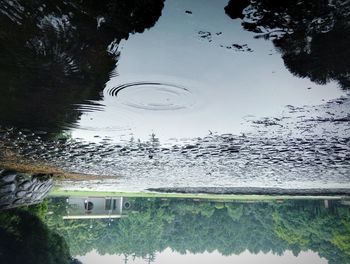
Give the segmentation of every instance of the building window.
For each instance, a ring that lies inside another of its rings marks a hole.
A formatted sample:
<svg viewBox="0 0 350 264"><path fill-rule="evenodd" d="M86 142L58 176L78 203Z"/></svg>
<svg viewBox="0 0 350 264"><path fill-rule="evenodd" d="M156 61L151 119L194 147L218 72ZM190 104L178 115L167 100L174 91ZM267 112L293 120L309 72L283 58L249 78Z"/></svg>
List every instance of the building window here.
<svg viewBox="0 0 350 264"><path fill-rule="evenodd" d="M112 199L106 199L105 202L105 210L111 210L112 208Z"/></svg>

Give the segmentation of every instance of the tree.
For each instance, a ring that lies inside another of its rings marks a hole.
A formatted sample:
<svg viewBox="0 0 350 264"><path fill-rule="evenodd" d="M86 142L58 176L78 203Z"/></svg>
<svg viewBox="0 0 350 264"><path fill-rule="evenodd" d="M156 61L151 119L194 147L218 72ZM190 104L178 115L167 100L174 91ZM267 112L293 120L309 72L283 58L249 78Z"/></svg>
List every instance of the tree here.
<svg viewBox="0 0 350 264"><path fill-rule="evenodd" d="M92 229L89 228L90 222L86 220L49 220L50 228L63 235L69 245L73 255L83 255L94 249L101 254L123 254L146 259L168 248L183 254L189 252L193 253L212 252L216 250L224 255L239 254L247 250L253 254L271 252L281 256L286 250L290 250L296 255L305 250L311 250L317 252L331 263L350 263L349 246L348 240L350 216L349 208L343 206L338 203L331 203L329 210L323 207L323 201L286 201L282 204L274 202L258 202L254 203L234 202L221 202L219 208L216 201L199 201L172 199L168 200L136 198L133 201L133 208L127 216L117 220L108 225L108 220L94 220ZM47 217L62 219L62 214L55 213ZM49 210L56 211L49 205Z"/></svg>

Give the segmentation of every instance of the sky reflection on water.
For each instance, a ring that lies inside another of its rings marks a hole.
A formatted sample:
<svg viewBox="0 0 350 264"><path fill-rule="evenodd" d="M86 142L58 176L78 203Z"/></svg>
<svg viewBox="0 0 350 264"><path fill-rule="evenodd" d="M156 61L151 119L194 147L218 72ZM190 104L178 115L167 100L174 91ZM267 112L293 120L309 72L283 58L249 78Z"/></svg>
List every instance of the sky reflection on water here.
<svg viewBox="0 0 350 264"><path fill-rule="evenodd" d="M1 159L29 163L46 163L70 172L115 176L121 177L118 188L146 189L152 187L232 186L302 188L330 188L349 185L350 76L349 31L350 4L347 0L323 1L300 1L296 6L294 1L201 1L149 0L86 2L75 0L68 2L12 1L4 0L0 10L0 83L0 135ZM115 182L102 188L115 188ZM85 185L86 189L98 187Z"/></svg>
<svg viewBox="0 0 350 264"><path fill-rule="evenodd" d="M156 100L159 95L157 91L150 89L149 97L140 97L144 107L127 107L117 98L105 92L102 101L97 101L104 106L102 111L93 111L84 113L72 131L72 136L96 141L96 129L101 137L108 136L117 141L123 138L135 137L145 141L153 132L164 142L171 138L192 138L205 136L209 131L238 134L247 131L248 127L244 117L252 115L258 118L278 115L286 111L285 106L290 105L298 106L320 104L325 100L333 99L345 94L334 81L324 85L319 85L307 79L298 78L289 72L272 42L253 38L256 34L244 30L239 19L234 21L223 12L228 1L220 1L179 1L166 1L162 14L154 27L140 34L134 34L119 44L120 57L115 70L117 74L106 83L105 91L132 82L148 82L171 83L187 88L190 93L182 96L192 96L189 100L195 102L192 106L184 100L184 108L159 111L145 107ZM232 44L247 45L254 52L240 51L226 48ZM199 31L208 32L213 36L209 39L200 37ZM129 95L127 89L125 98L132 100L135 95L130 88ZM191 9L191 15L184 12Z"/></svg>

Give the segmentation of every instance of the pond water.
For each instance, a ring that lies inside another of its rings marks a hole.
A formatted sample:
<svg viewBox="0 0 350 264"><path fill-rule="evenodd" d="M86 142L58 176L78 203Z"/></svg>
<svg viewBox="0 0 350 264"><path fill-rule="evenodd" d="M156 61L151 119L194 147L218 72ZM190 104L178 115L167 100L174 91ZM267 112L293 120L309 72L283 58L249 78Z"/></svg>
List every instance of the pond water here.
<svg viewBox="0 0 350 264"><path fill-rule="evenodd" d="M350 262L350 84L350 0L344 0L117 0L90 1L86 0L0 0L0 264L161 263L276 263L345 264ZM198 197L217 197L212 199L194 199L111 197L45 197L54 185L50 172L62 173L66 180L54 181L61 189L56 194L71 190L143 192L151 197L150 190L164 192L202 193ZM215 194L270 194L249 200L220 199ZM277 199L276 195L297 195L290 200ZM318 199L306 199L307 195L318 195ZM80 182L73 179L94 179Z"/></svg>
<svg viewBox="0 0 350 264"><path fill-rule="evenodd" d="M207 136L209 130L220 134L227 133L239 134L245 129L244 118L248 115L259 117L278 115L284 110L286 105L302 106L308 104L320 104L324 100L334 99L344 94L334 80L324 85L316 84L309 80L296 77L285 67L281 54L277 51L272 42L254 38L254 33L244 30L240 20L233 20L223 11L228 1L184 1L166 1L161 16L153 27L143 33L131 35L128 39L120 42L118 49L120 56L116 70L117 74L106 83L102 100L95 102L102 105L99 111L85 111L79 121L75 124L77 128L72 130L72 136L76 137L93 139L95 135L109 135L116 140L123 138L129 139L131 134L137 139L146 140L154 132L161 142L174 138L191 138ZM123 87L119 94L112 92L119 87ZM89 105L79 105L84 109L89 109ZM193 14L187 14L185 10L190 10ZM233 45L242 46L241 50Z"/></svg>
<svg viewBox="0 0 350 264"><path fill-rule="evenodd" d="M350 263L350 231L349 227L350 213L348 200L274 200L267 201L251 200L209 200L157 198L95 197L49 197L40 205L0 212L0 263L77 263L191 263L284 263L343 264Z"/></svg>
<svg viewBox="0 0 350 264"><path fill-rule="evenodd" d="M137 191L152 187L196 187L246 186L296 188L327 188L350 187L350 102L349 98L350 76L349 32L350 4L346 0L283 2L236 0L205 1L201 0L111 1L105 0L98 3L75 1L41 1L3 0L0 7L0 160L22 163L51 165L66 171L97 175L118 176L118 180L78 185L67 183L65 188Z"/></svg>

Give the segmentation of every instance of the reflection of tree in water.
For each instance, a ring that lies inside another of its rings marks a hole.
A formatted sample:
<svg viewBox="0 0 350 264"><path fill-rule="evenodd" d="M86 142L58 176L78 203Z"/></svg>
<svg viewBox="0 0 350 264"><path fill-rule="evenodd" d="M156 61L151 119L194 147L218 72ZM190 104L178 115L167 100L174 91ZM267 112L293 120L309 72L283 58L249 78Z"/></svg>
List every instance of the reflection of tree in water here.
<svg viewBox="0 0 350 264"><path fill-rule="evenodd" d="M253 32L258 33L257 37L262 37L266 39L271 39L281 54L287 68L294 74L300 77L306 77L317 83L324 84L331 80L335 80L339 82L340 86L346 89L350 89L350 2L346 0L322 0L298 1L288 0L284 1L272 0L253 1L247 0L231 0L225 8L226 13L232 18L243 18L242 24L245 29Z"/></svg>
<svg viewBox="0 0 350 264"><path fill-rule="evenodd" d="M118 57L118 44L121 39L127 38L130 33L143 32L145 28L152 27L160 16L163 6L163 0L125 0L113 1L109 0L93 1L46 1L20 0L14 1L0 0L0 119L2 124L55 131L59 130L62 124L74 121L80 116L79 112L72 109L72 104L78 104L86 100L100 99L100 93L114 68Z"/></svg>

